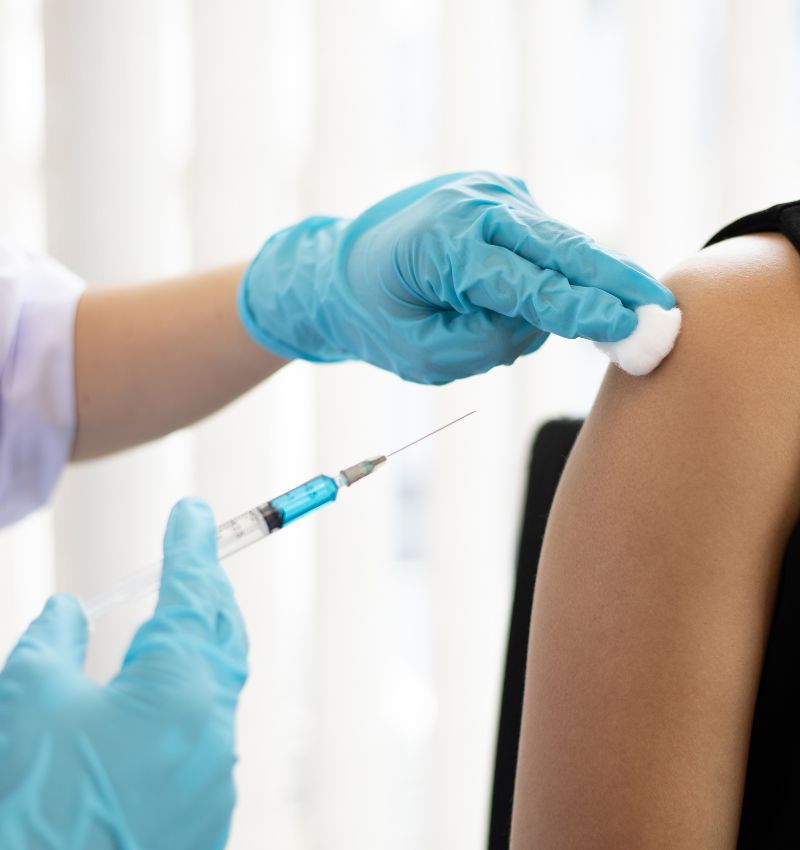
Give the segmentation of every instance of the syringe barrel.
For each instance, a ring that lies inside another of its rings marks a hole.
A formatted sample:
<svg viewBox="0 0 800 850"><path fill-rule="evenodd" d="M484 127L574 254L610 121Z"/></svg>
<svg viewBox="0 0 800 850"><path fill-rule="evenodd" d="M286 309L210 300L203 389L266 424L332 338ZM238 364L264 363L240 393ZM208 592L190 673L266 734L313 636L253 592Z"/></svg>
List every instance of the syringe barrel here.
<svg viewBox="0 0 800 850"><path fill-rule="evenodd" d="M222 560L325 504L335 500L339 485L332 477L320 475L270 501L243 513L217 526L218 558ZM84 608L90 622L94 622L120 603L133 601L158 591L162 569L162 562L158 561L128 576L109 590L95 596L84 604Z"/></svg>
<svg viewBox="0 0 800 850"><path fill-rule="evenodd" d="M112 610L119 604L136 600L157 592L159 588L162 568L162 562L158 561L136 571L119 582L108 590L95 595L87 601L81 603L89 623L93 625L96 621Z"/></svg>
<svg viewBox="0 0 800 850"><path fill-rule="evenodd" d="M268 525L261 508L256 508L237 516L217 526L217 544L218 556L220 560L244 548L268 535L273 530Z"/></svg>
<svg viewBox="0 0 800 850"><path fill-rule="evenodd" d="M158 592L164 561L156 561L126 577L108 590L93 597L84 604L84 610L90 622L95 622L111 610L118 604L137 600ZM217 544L218 556L220 560L244 548L268 535L271 531L259 507L239 515L217 526Z"/></svg>

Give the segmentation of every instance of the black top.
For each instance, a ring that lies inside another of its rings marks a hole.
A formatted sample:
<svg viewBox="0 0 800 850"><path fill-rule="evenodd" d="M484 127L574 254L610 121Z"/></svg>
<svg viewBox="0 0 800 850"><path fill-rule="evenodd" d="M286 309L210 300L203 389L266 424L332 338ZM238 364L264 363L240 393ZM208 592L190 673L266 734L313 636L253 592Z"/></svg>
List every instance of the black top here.
<svg viewBox="0 0 800 850"><path fill-rule="evenodd" d="M800 846L800 523L790 538L785 552L772 623L766 651L753 722L738 846L739 850L798 850ZM581 421L565 420L545 424L534 441L517 567L498 734L488 850L507 850L509 843L513 788L521 720L528 634L537 567L546 520L565 462L581 427ZM740 219L718 232L706 245L737 236L759 232L783 232L800 253L800 200L775 206Z"/></svg>
<svg viewBox="0 0 800 850"><path fill-rule="evenodd" d="M706 243L705 247L733 237L762 232L781 232L790 240L796 249L800 252L800 201L793 201L773 206L765 210L742 217L718 232Z"/></svg>

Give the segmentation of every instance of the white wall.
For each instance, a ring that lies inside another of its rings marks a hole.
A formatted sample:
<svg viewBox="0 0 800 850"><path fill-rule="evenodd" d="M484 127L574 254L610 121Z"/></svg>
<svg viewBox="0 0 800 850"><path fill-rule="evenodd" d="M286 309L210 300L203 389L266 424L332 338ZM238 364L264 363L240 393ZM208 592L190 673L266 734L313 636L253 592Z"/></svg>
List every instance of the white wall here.
<svg viewBox="0 0 800 850"><path fill-rule="evenodd" d="M793 0L758 4L741 0L494 0L411 0L400 5L361 0L136 0L0 0L0 228L56 254L98 286L249 256L272 230L315 211L352 215L385 193L437 172L477 167L519 173L543 206L661 272L734 216L798 193L798 8ZM202 495L223 518L321 471L333 471L369 453L390 449L472 408L480 412L455 430L398 458L331 508L229 562L252 640L252 672L240 713L239 803L230 847L338 850L413 848L476 850L484 844L495 719L524 466L534 428L549 415L586 412L603 371L603 361L585 344L553 341L526 362L441 389L417 387L359 364L315 367L298 363L202 425L149 447L68 472L50 510L0 535L0 648L7 649L52 586L91 593L156 553L168 504L186 491ZM90 668L100 677L113 670L140 608L97 633Z"/></svg>

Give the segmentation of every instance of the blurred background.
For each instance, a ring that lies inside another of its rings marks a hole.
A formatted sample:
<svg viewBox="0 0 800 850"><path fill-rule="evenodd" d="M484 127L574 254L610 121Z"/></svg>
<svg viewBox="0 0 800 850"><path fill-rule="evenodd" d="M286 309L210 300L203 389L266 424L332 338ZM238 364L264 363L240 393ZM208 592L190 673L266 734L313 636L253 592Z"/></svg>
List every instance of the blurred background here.
<svg viewBox="0 0 800 850"><path fill-rule="evenodd" d="M521 175L543 207L661 274L735 216L799 195L800 184L800 2L796 0L490 0L237 0L0 0L0 230L60 259L96 287L147 279L251 256L271 232L312 212L352 215L387 193L440 172L481 168ZM240 710L237 808L231 848L478 850L485 842L495 727L524 472L533 432L549 416L587 412L605 365L589 344L552 340L533 358L445 388L415 387L364 365L294 365L200 426L114 459L76 467L63 477L52 506L0 535L0 650L7 651L53 587L90 594L157 555L168 506L186 492L206 498L223 519L321 472L334 472L366 455L387 451L474 407L479 415L393 461L334 506L227 562L252 638L252 671ZM100 679L114 673L133 628L148 610L144 602L101 624L93 636L90 671Z"/></svg>

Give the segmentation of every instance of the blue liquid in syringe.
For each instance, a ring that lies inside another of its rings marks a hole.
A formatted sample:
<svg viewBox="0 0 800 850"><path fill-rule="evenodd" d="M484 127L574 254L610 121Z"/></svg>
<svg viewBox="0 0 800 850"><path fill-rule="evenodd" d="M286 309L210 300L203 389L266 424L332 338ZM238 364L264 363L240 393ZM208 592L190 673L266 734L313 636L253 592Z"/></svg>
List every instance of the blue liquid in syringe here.
<svg viewBox="0 0 800 850"><path fill-rule="evenodd" d="M335 480L329 476L320 475L272 500L268 503L270 507L277 511L281 519L280 527L285 526L297 519L336 499L339 486Z"/></svg>

